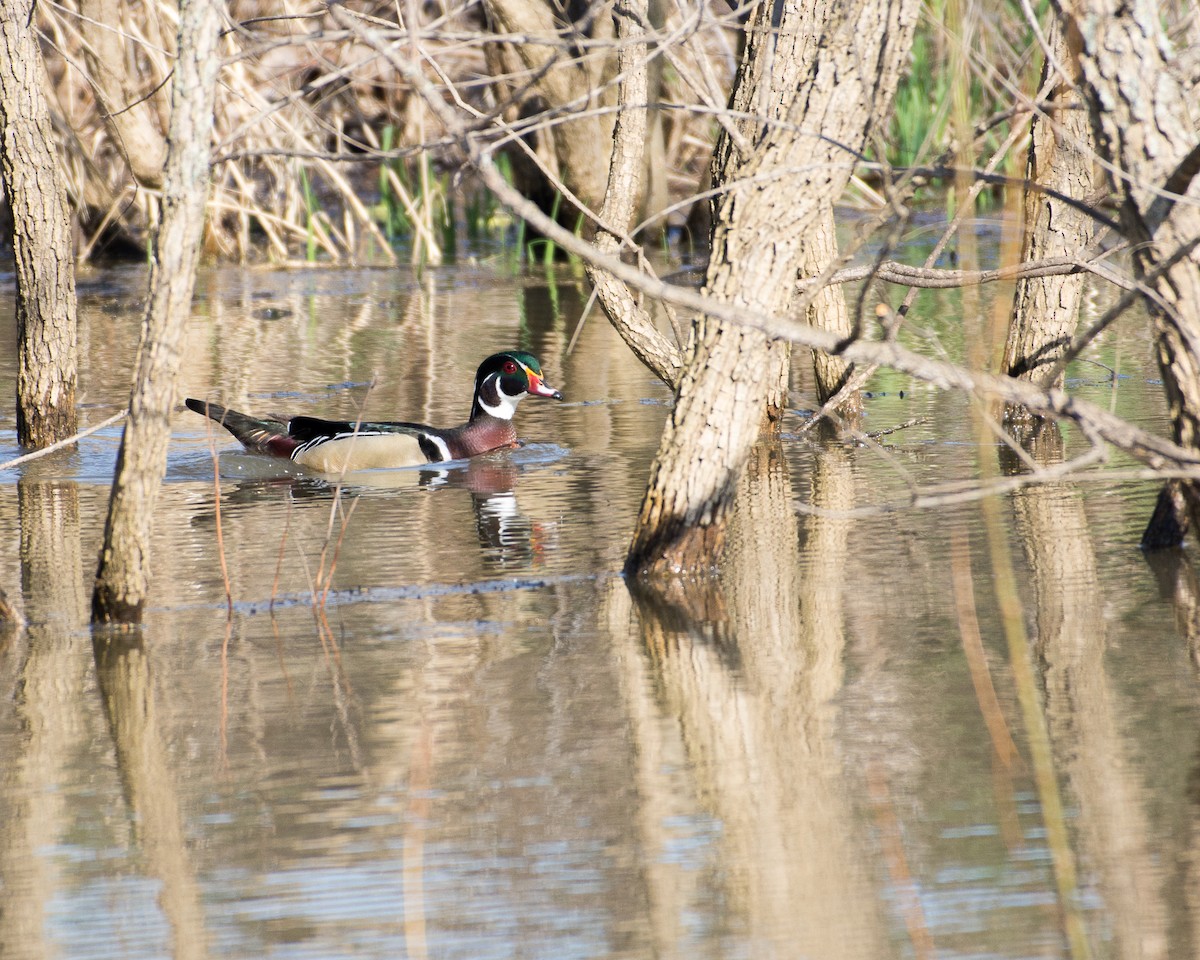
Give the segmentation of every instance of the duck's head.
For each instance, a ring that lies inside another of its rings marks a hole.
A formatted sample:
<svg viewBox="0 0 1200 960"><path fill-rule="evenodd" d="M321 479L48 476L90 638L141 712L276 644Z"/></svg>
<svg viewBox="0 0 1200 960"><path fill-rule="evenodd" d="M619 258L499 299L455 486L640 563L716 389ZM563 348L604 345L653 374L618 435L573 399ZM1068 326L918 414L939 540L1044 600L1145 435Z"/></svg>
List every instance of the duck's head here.
<svg viewBox="0 0 1200 960"><path fill-rule="evenodd" d="M484 414L507 420L512 418L520 401L526 396L563 399L560 392L543 382L541 368L537 359L530 354L516 350L492 355L483 361L477 371L471 419Z"/></svg>

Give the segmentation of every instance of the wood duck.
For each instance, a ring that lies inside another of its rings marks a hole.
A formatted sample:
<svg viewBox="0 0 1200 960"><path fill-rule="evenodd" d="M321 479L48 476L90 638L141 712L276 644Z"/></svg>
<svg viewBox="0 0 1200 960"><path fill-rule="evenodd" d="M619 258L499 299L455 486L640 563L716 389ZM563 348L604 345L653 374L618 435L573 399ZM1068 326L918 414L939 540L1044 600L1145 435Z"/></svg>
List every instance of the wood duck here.
<svg viewBox="0 0 1200 960"><path fill-rule="evenodd" d="M510 351L489 356L478 368L469 420L460 426L444 429L409 422L331 421L305 416L288 419L272 416L257 418L215 404L188 398L185 406L222 424L248 451L287 458L309 469L330 473L376 468L406 467L468 458L515 445L517 437L512 420L519 402L528 395L563 400L562 394L543 382L539 361L529 353Z"/></svg>

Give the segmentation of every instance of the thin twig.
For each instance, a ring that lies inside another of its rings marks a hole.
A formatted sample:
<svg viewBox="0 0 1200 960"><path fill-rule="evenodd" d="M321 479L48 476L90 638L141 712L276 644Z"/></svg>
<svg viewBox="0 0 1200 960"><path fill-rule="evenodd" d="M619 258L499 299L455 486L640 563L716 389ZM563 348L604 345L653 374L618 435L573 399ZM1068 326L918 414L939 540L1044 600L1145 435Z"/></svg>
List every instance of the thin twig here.
<svg viewBox="0 0 1200 960"><path fill-rule="evenodd" d="M56 442L48 446L10 460L0 465L0 471L7 470L24 463L38 459L65 447L73 445L79 440L118 422L127 416L128 410L122 411L93 426L78 432L72 436Z"/></svg>

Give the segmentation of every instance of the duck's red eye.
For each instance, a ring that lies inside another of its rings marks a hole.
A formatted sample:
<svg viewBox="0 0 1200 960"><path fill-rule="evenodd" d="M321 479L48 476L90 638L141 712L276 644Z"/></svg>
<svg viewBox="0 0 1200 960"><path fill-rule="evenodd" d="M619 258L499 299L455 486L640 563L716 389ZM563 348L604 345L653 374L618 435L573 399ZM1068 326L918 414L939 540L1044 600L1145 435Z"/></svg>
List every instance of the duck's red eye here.
<svg viewBox="0 0 1200 960"><path fill-rule="evenodd" d="M517 364L511 360L507 360L504 364L502 369L505 374L514 374L517 370Z"/></svg>

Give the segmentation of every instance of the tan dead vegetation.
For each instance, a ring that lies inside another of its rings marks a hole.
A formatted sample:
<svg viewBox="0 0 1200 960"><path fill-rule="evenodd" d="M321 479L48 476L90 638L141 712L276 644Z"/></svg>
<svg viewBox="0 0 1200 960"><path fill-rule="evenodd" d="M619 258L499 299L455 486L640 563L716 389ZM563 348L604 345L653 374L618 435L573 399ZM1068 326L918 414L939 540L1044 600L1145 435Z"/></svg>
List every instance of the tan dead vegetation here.
<svg viewBox="0 0 1200 960"><path fill-rule="evenodd" d="M463 156L436 117L379 53L335 26L325 5L284 0L245 0L228 5L213 131L214 163L204 247L207 257L242 262L387 262L398 257L386 231L386 202L398 209L411 230L411 257L422 262L439 262L443 253L440 220L451 206L450 190L462 186ZM84 261L100 251L145 251L157 216L177 9L172 3L153 0L65 0L36 7L49 76L48 96L76 225L75 250ZM552 192L565 178L549 132L565 122L562 113L544 112L534 58L514 56L511 51L550 48L555 69L614 55L610 39L567 36L567 27L543 38L499 33L479 3L372 6L351 3L402 56L420 60L426 79L480 128L494 131L498 149L513 158L514 177L542 177ZM661 156L671 157L655 209L695 194L712 146L711 108L722 106L735 52L725 28L733 14L723 5L713 9L666 10L663 29L671 34L671 69L663 73L663 102L680 107L661 111ZM567 127L588 118L587 109L575 111ZM686 204L673 214L678 221L687 215Z"/></svg>

